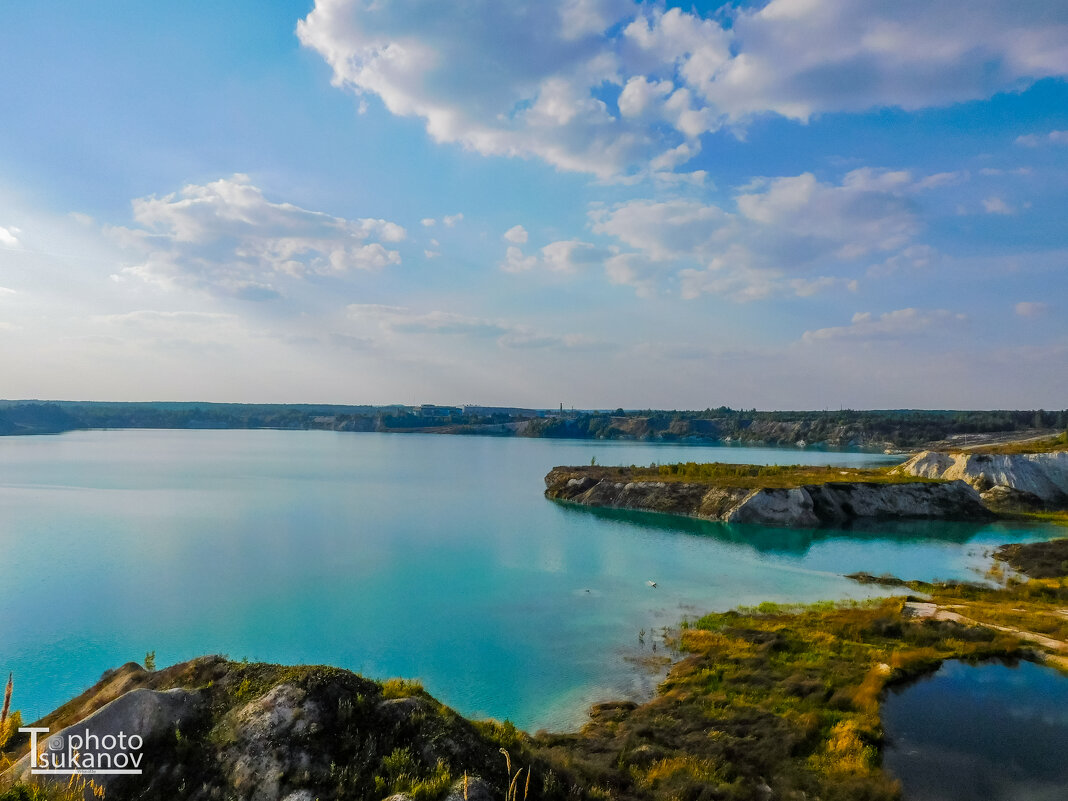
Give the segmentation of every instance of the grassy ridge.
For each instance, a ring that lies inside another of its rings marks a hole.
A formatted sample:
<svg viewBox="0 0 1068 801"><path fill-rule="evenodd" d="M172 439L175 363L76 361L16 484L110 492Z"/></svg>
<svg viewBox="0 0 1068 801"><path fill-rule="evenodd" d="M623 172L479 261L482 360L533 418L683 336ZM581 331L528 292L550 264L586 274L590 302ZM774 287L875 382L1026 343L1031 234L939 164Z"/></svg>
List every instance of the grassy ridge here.
<svg viewBox="0 0 1068 801"><path fill-rule="evenodd" d="M1068 449L1068 430L1056 436L1044 439L1015 442L999 445L978 447L970 451L986 454L1008 454L1049 453Z"/></svg>
<svg viewBox="0 0 1068 801"><path fill-rule="evenodd" d="M883 484L898 484L924 482L938 483L942 480L891 473L892 467L865 469L829 466L795 465L749 465L687 462L646 467L607 467L573 468L578 472L598 478L620 481L649 482L682 482L734 488L793 488L808 485L849 482L865 482Z"/></svg>

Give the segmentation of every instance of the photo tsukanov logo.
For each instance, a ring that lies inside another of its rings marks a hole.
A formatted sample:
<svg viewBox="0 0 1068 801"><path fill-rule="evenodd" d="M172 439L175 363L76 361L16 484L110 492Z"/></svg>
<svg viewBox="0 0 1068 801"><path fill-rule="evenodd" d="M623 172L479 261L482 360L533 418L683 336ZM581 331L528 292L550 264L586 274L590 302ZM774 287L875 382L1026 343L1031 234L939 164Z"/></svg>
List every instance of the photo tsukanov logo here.
<svg viewBox="0 0 1068 801"><path fill-rule="evenodd" d="M135 734L127 735L121 731L116 734L95 735L87 728L82 732L71 732L48 736L44 748L38 749L38 735L49 735L49 728L27 727L18 730L31 735L30 758L31 775L66 775L141 774L143 737Z"/></svg>

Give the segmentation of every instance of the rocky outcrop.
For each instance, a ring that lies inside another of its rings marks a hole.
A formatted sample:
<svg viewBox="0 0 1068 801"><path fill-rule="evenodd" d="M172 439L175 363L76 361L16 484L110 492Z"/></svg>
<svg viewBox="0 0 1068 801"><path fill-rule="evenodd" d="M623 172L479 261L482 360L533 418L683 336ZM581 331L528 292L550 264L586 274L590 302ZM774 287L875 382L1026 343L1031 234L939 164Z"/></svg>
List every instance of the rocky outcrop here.
<svg viewBox="0 0 1068 801"><path fill-rule="evenodd" d="M660 512L726 522L791 527L816 527L826 525L843 525L859 519L906 519L983 520L993 516L982 504L979 493L964 481L887 483L869 482L835 482L787 488L753 488L720 486L698 483L617 479L590 468L556 467L546 477L546 497L589 506Z"/></svg>
<svg viewBox="0 0 1068 801"><path fill-rule="evenodd" d="M40 739L38 750L45 755L56 754L64 758L70 749L87 751L83 746L73 746L70 737L83 738L85 731L100 739L110 737L116 740L134 735L152 748L165 738L174 737L174 733L203 711L203 695L197 692L179 688L162 691L139 688L125 693L82 720L58 731L52 731ZM30 778L31 756L28 752L10 770L14 777L24 780ZM143 768L143 754L140 748L121 751L132 756L130 763L123 762L122 767ZM94 777L95 784L107 791L116 784L116 775L102 774ZM114 749L103 751L111 758L120 752Z"/></svg>
<svg viewBox="0 0 1068 801"><path fill-rule="evenodd" d="M405 798L443 797L463 798L466 784L468 801L503 798L507 788L499 742L493 733L508 730L498 724L473 724L438 702L415 684L397 681L383 685L337 668L234 663L218 657L206 657L159 671L146 671L132 664L106 674L96 686L36 723L39 752L74 747L70 736L88 733L97 738L137 735L139 740L130 752L144 773L136 775L83 774L111 800L188 798L200 801L228 798L262 801L313 801L317 799L375 799L403 793ZM30 776L29 735L19 733L0 754L0 766L9 758L15 766L0 775L0 787L9 779L68 782L69 776ZM522 751L513 747L512 756L518 760Z"/></svg>
<svg viewBox="0 0 1068 801"><path fill-rule="evenodd" d="M1025 454L948 453L924 450L895 469L903 474L921 477L964 481L983 494L984 500L993 507L1063 508L1068 506L1068 451Z"/></svg>

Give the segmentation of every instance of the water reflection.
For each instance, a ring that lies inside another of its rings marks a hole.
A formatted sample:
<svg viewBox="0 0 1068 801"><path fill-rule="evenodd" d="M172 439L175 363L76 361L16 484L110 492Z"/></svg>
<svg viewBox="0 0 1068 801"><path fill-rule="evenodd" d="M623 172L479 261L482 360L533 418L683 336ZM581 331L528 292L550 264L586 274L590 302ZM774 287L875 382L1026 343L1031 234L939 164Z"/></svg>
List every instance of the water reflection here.
<svg viewBox="0 0 1068 801"><path fill-rule="evenodd" d="M904 797L910 801L1051 801L1068 797L1068 679L1054 670L1027 662L1015 663L990 662L978 665L950 661L932 676L888 692L883 704L882 717L888 740L883 767L902 782Z"/></svg>
<svg viewBox="0 0 1068 801"><path fill-rule="evenodd" d="M710 538L726 543L745 546L759 553L801 556L809 552L816 543L844 539L854 542L873 542L888 541L899 544L903 543L940 542L950 544L965 544L980 536L996 533L999 538L1015 538L1020 528L987 523L935 521L860 521L849 527L805 529L735 524L653 512L593 507L559 501L551 501L569 514L590 516L622 526L651 530L672 532Z"/></svg>

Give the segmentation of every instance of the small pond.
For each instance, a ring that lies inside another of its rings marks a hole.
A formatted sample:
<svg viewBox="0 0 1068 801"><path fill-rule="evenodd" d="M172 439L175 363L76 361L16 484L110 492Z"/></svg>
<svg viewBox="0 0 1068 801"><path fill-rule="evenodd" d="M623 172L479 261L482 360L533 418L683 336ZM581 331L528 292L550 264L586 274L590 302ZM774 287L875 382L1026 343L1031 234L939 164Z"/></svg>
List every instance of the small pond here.
<svg viewBox="0 0 1068 801"><path fill-rule="evenodd" d="M888 692L881 713L888 741L884 759L884 768L902 782L904 801L1062 801L1068 797L1068 678L1054 670L1024 661L1014 665L991 663L972 665L960 662L947 662L933 675Z"/></svg>

